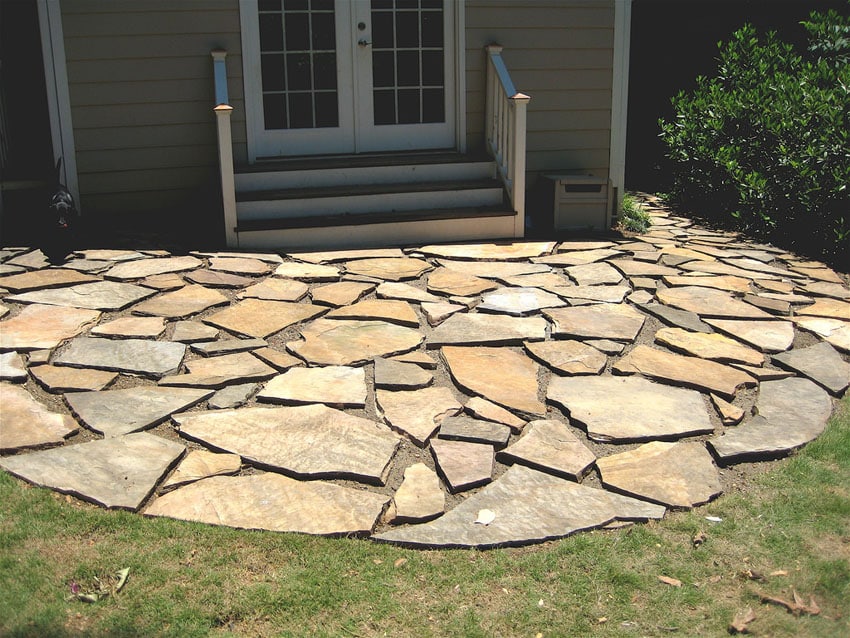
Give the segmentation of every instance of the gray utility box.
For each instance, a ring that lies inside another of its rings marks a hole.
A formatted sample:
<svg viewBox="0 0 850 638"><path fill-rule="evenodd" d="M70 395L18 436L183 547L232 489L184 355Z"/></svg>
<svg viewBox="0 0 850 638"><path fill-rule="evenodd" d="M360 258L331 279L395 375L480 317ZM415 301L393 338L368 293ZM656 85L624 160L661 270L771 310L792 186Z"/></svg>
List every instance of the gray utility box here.
<svg viewBox="0 0 850 638"><path fill-rule="evenodd" d="M609 179L590 175L550 174L542 177L550 183L553 202L554 230L585 230L604 231L609 229L611 224L611 189Z"/></svg>

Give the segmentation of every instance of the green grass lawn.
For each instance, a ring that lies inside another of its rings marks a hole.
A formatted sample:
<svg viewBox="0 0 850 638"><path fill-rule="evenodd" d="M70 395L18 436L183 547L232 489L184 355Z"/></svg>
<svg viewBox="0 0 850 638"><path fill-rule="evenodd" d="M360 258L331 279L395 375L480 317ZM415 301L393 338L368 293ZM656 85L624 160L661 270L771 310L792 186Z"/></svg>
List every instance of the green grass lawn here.
<svg viewBox="0 0 850 638"><path fill-rule="evenodd" d="M100 509L0 474L0 635L5 636L380 636L723 636L736 613L752 607L755 617L748 629L760 636L850 636L850 398L845 398L825 434L798 454L746 479L738 490L696 510L669 514L663 522L582 534L545 545L492 551L417 551L355 539L328 539L286 534L237 531ZM131 570L124 590L93 603L66 599L73 581L85 591L95 588L98 577L106 585L122 567ZM807 605L813 597L821 613L795 616L779 606L760 602L762 593L793 602L795 590ZM682 581L679 587L658 581L659 575ZM706 540L695 547L692 538L703 531ZM723 518L713 524L705 516Z"/></svg>

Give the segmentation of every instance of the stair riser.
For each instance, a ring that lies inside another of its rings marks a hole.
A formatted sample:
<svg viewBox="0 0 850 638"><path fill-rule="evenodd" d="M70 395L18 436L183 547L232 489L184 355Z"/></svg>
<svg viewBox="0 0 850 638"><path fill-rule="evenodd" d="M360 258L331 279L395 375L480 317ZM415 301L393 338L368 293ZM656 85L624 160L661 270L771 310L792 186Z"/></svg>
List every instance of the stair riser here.
<svg viewBox="0 0 850 638"><path fill-rule="evenodd" d="M401 193L273 201L237 202L237 215L240 220L266 219L291 216L316 216L349 213L362 213L419 210L429 208L435 209L467 207L492 206L502 204L503 193L501 189L493 188L484 189Z"/></svg>
<svg viewBox="0 0 850 638"><path fill-rule="evenodd" d="M293 188L307 188L346 185L411 183L448 180L462 180L492 178L494 174L493 162L464 162L457 163L345 168L235 174L235 183L237 192L249 192Z"/></svg>

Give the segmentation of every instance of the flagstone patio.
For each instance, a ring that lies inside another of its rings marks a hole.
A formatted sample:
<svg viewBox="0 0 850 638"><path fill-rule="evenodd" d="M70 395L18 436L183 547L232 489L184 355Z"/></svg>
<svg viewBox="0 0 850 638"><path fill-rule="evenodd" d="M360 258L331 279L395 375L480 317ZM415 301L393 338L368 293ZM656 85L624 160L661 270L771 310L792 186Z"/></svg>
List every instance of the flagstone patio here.
<svg viewBox="0 0 850 638"><path fill-rule="evenodd" d="M218 525L329 535L363 535L384 542L427 547L486 547L529 544L611 524L662 518L667 510L698 507L733 487L733 466L782 458L817 437L850 384L850 292L847 275L773 247L698 226L646 198L656 224L646 235L563 241L522 241L284 254L85 250L52 267L38 251L20 246L0 250L0 468L26 481L103 506Z"/></svg>

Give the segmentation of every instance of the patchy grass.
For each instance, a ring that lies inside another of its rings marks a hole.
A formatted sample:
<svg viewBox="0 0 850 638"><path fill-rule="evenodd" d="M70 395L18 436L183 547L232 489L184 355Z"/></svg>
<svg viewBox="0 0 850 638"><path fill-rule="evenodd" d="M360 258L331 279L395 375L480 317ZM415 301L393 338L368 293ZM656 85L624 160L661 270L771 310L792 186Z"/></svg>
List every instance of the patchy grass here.
<svg viewBox="0 0 850 638"><path fill-rule="evenodd" d="M454 636L522 635L526 636L723 635L736 613L750 607L756 615L749 628L760 636L850 636L847 602L850 596L850 398L845 398L825 434L798 454L753 477L739 490L694 511L669 514L664 521L613 531L587 533L539 546L491 551L415 551L367 541L232 530L100 509L0 474L0 636L377 636L381 635ZM128 566L131 574L122 592L91 604L66 599L73 581L84 589ZM795 590L807 605L813 597L821 614L795 616L778 606L759 601L762 594L793 601ZM659 575L682 581L679 587L660 582ZM706 540L694 548L693 538L702 531ZM708 515L724 519L718 524L707 520Z"/></svg>
<svg viewBox="0 0 850 638"><path fill-rule="evenodd" d="M630 232L639 233L646 233L652 224L652 219L650 214L646 211L638 200L629 193L623 195L622 208L620 218L620 223L623 229Z"/></svg>

